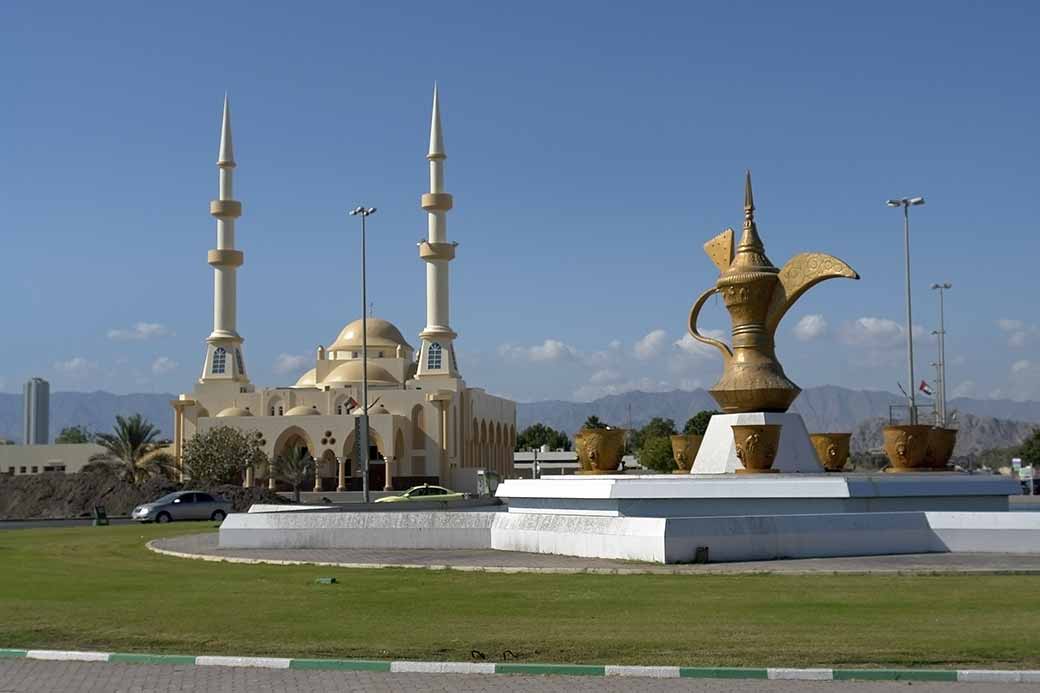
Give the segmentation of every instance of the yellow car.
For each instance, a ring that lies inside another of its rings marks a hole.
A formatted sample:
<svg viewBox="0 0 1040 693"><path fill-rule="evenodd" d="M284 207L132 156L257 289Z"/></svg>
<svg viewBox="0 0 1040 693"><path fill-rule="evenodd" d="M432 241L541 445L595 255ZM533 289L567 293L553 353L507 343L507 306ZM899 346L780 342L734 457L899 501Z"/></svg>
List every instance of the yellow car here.
<svg viewBox="0 0 1040 693"><path fill-rule="evenodd" d="M464 494L439 486L427 485L412 487L402 494L380 498L375 501L377 503L390 503L416 501L442 501L444 502L464 499Z"/></svg>

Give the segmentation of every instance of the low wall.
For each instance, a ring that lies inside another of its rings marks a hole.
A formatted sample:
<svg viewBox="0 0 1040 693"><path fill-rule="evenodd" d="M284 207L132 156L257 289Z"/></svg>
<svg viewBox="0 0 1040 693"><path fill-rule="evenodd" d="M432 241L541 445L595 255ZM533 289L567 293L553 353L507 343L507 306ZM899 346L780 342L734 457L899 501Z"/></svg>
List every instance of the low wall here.
<svg viewBox="0 0 1040 693"><path fill-rule="evenodd" d="M454 549L487 548L491 545L491 526L496 513L474 512L336 512L297 512L244 513L228 515L219 529L220 547L279 549L308 548L343 548Z"/></svg>
<svg viewBox="0 0 1040 693"><path fill-rule="evenodd" d="M1040 513L934 512L861 513L677 518L618 517L469 512L334 513L306 512L231 514L220 528L220 546L230 548L319 548L494 549L538 553L670 563L692 561L698 547L707 547L711 562L962 551L967 552L1040 553Z"/></svg>

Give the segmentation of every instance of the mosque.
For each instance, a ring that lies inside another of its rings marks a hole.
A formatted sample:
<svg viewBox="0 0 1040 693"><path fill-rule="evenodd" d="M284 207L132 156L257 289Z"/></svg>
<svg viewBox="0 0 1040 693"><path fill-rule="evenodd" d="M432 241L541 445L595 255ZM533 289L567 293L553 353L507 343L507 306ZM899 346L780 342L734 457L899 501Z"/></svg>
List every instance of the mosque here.
<svg viewBox="0 0 1040 693"><path fill-rule="evenodd" d="M458 246L447 238L447 212L453 208L453 196L444 191L444 149L438 93L435 87L429 148L430 192L421 195L420 205L428 217L428 237L418 244L419 256L426 268L426 326L419 334L417 351L391 322L373 317L366 318L371 488L399 489L424 482L448 485L476 469L493 471L503 478L512 472L516 411L516 403L467 386L459 370L454 344L457 335L450 326L449 268ZM214 271L214 331L207 338L203 371L191 394L182 394L170 403L174 410L173 453L180 464L185 443L193 434L226 425L256 436L271 460L293 447L305 447L317 462L313 490L318 491L357 490L363 484L355 439L360 428L363 370L362 319L348 323L330 344L316 347L314 366L292 386L257 389L249 379L236 319L236 271L243 263L244 253L235 247L235 223L243 208L233 195L234 160L229 103L225 97L218 161L219 195L209 206L217 225L217 246L207 254ZM244 484L277 486L267 469L248 469Z"/></svg>

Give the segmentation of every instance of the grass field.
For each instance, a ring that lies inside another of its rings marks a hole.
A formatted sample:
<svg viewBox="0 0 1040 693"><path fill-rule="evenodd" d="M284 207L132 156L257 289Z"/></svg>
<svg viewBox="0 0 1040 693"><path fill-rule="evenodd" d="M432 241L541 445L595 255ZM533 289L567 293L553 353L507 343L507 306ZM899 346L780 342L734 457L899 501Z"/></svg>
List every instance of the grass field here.
<svg viewBox="0 0 1040 693"><path fill-rule="evenodd" d="M789 666L1040 667L1040 604L1030 596L1040 588L1040 576L864 576L516 575L393 569L369 570L223 564L156 556L144 548L147 539L211 529L198 524L0 531L0 647L90 649L108 651L395 659L469 660L474 648L499 661L507 648L524 661L722 666ZM317 585L316 577L335 575L340 584Z"/></svg>

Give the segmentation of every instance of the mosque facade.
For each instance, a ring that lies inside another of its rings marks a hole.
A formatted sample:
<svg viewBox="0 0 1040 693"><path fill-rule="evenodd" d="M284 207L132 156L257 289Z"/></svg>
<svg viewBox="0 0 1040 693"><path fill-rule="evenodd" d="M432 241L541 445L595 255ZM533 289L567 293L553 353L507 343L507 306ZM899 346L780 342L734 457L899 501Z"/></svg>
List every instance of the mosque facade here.
<svg viewBox="0 0 1040 693"><path fill-rule="evenodd" d="M420 205L428 217L428 237L417 247L426 272L426 327L418 334L418 348L412 346L392 323L375 317L364 318L368 359L364 359L361 318L346 325L330 344L316 347L314 365L294 385L256 389L249 377L237 320L236 273L245 256L235 245L235 223L243 210L233 191L234 158L229 105L225 98L218 160L219 196L209 206L217 225L217 246L207 254L214 271L214 314L201 376L190 394L182 394L171 402L174 412L173 454L180 463L185 444L194 434L227 425L256 437L272 461L292 448L305 447L316 461L314 491L355 490L361 488L363 467L356 442L360 432L363 372L367 363L371 488L400 489L420 482L451 484L459 469L485 469L504 477L511 474L516 435L516 403L467 385L461 375L455 351L456 334L450 326L449 269L458 244L447 239L447 213L453 206L453 196L443 190L445 155L438 94L435 87L429 148L430 190L421 196ZM268 469L248 469L243 483L276 487L276 481Z"/></svg>

